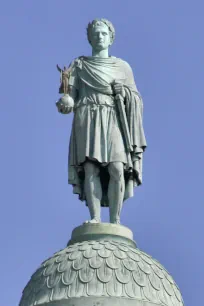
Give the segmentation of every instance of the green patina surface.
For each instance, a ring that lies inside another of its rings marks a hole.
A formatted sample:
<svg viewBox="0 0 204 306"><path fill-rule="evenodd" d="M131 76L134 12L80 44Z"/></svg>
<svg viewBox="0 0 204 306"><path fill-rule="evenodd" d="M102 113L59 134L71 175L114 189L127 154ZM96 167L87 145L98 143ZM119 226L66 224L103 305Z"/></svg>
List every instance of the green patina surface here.
<svg viewBox="0 0 204 306"><path fill-rule="evenodd" d="M61 70L61 80L60 93L66 93L57 103L58 111L64 115L74 111L74 116L70 141L68 166L69 172L69 184L73 184L73 192L79 195L79 199L86 202L89 209L91 218L88 222L97 223L101 221L100 206L109 206L111 223L120 223L120 216L123 202L134 195L134 188L142 183L142 167L143 153L146 147L146 141L142 123L143 111L143 102L140 94L137 89L131 67L126 61L109 55L109 48L114 41L115 33L113 25L106 19L93 20L88 26L87 31L88 40L92 48L92 56L80 56L72 62L68 69Z"/></svg>

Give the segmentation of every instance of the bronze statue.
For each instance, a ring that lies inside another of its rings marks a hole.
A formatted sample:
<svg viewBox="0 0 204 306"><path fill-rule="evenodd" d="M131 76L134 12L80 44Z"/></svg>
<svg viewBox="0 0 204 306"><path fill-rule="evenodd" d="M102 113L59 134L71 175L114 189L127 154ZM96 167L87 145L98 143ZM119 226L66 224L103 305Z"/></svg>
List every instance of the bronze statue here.
<svg viewBox="0 0 204 306"><path fill-rule="evenodd" d="M65 94L56 104L60 113L67 114L74 110L74 117L69 149L69 183L73 185L73 191L78 194L81 200L85 200L90 212L91 220L86 222L95 223L100 222L100 206L110 206L110 223L120 223L120 214L123 201L133 195L133 187L142 184L142 158L146 143L142 121L143 104L142 99L136 87L131 68L128 63L118 58L109 55L109 46L114 42L115 32L113 25L106 18L92 21L88 26L87 31L88 40L92 47L92 56L82 56L74 60L68 68L61 69L57 66L61 74L61 84L59 92Z"/></svg>

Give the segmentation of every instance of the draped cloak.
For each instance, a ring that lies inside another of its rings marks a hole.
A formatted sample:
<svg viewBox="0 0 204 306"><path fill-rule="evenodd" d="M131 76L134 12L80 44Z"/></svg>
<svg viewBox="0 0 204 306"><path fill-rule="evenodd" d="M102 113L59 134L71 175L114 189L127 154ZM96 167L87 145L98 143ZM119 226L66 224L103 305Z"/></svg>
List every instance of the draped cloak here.
<svg viewBox="0 0 204 306"><path fill-rule="evenodd" d="M73 121L69 147L68 169L69 175L68 183L73 185L73 192L79 195L80 200L86 200L84 188L84 173L83 164L87 159L91 160L100 166L100 176L103 198L102 196L101 206L109 206L107 195L109 178L107 166L110 162L122 162L124 166L125 189L124 200L133 196L133 189L142 183L142 163L143 153L146 147L146 141L142 124L143 104L142 99L136 87L132 71L128 63L116 57L103 58L95 57L87 57L83 56L76 59L71 63L70 68L69 85L74 86L77 90L78 94L74 106L74 117ZM122 125L112 87L113 82L119 82L123 84L125 91L125 96L124 103L130 138L133 150L128 153L125 143Z"/></svg>

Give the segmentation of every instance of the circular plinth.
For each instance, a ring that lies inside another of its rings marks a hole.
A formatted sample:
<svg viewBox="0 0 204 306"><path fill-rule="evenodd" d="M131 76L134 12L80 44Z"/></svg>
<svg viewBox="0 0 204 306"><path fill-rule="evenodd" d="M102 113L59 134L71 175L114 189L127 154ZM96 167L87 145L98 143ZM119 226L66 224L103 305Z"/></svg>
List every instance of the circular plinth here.
<svg viewBox="0 0 204 306"><path fill-rule="evenodd" d="M137 246L133 240L133 235L132 231L128 228L124 226L116 224L106 223L97 223L95 224L87 223L75 228L72 233L71 239L68 243L68 245L70 245L74 243L85 241L97 240L98 241L106 239L111 240L117 241L122 243L125 242L133 246Z"/></svg>

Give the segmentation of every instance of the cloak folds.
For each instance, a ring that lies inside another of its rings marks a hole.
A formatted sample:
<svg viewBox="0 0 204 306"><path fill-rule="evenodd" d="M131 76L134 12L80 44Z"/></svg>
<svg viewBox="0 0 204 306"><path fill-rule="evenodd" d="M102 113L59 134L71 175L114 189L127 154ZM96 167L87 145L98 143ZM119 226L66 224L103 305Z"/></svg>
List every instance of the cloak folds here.
<svg viewBox="0 0 204 306"><path fill-rule="evenodd" d="M86 200L83 186L84 178L83 164L87 158L101 165L101 169L100 176L103 194L101 206L109 206L107 196L107 192L109 176L106 166L111 162L118 161L123 162L124 166L125 188L124 200L133 196L133 189L142 183L142 161L143 153L146 147L146 141L144 133L142 121L143 105L142 99L136 87L132 71L129 65L124 61L118 58L112 57L107 58L87 57L79 57L71 64L70 69L69 85L73 86L77 89L78 93L74 108L74 118L73 122L69 148L69 161L68 163L69 177L68 183L73 185L73 192L79 195L80 200ZM125 112L127 120L131 144L133 149L132 152L127 152L118 109L112 88L113 82L119 82L124 85L125 93Z"/></svg>

